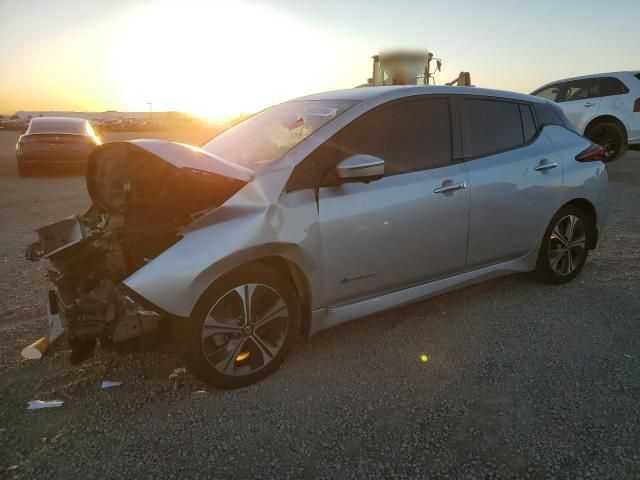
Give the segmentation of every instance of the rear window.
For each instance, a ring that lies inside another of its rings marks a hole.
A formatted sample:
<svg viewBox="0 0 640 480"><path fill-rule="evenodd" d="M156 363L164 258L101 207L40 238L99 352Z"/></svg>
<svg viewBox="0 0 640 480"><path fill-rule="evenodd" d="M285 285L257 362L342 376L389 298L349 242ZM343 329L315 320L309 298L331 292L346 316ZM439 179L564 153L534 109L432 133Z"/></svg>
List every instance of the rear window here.
<svg viewBox="0 0 640 480"><path fill-rule="evenodd" d="M638 80L640 80L640 72L634 75Z"/></svg>
<svg viewBox="0 0 640 480"><path fill-rule="evenodd" d="M517 147L524 143L523 130L519 104L510 102L479 99L464 99L464 108L470 143L471 155L475 157L495 153Z"/></svg>
<svg viewBox="0 0 640 480"><path fill-rule="evenodd" d="M87 133L85 122L80 120L70 119L37 118L32 120L29 126L27 134L43 134L47 133L56 134L73 134L86 135Z"/></svg>

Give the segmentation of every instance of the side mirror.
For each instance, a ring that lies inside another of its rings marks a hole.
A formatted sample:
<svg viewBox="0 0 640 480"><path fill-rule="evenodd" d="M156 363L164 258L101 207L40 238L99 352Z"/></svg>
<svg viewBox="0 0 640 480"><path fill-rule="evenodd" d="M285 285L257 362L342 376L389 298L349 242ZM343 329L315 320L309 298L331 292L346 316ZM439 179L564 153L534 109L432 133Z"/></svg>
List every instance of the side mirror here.
<svg viewBox="0 0 640 480"><path fill-rule="evenodd" d="M384 160L374 156L362 154L355 154L343 160L337 165L336 170L338 177L346 181L355 182L367 182L379 179L384 176Z"/></svg>

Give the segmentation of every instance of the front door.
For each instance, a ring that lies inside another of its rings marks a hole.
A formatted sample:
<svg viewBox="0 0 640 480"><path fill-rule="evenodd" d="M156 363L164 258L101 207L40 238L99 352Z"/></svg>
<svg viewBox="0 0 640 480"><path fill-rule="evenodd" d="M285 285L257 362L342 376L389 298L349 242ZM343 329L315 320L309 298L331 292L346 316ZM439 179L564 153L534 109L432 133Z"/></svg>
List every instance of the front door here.
<svg viewBox="0 0 640 480"><path fill-rule="evenodd" d="M339 159L358 153L373 155L386 161L384 178L367 183L322 182L318 192L319 224L323 256L323 272L327 305L333 306L422 283L462 271L465 267L469 208L468 177L464 165L452 163L452 133L448 98L427 96L400 101L382 107L356 120L339 134Z"/></svg>

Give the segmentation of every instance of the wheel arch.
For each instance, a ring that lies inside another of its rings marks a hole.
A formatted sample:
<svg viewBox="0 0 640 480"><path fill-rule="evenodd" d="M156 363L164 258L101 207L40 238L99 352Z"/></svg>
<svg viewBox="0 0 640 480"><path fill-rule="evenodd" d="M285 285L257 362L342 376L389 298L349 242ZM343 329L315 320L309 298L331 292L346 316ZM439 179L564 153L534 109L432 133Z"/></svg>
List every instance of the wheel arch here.
<svg viewBox="0 0 640 480"><path fill-rule="evenodd" d="M300 329L299 334L304 337L308 336L310 330L312 297L310 283L302 268L294 261L283 256L274 254L254 258L243 263L238 264L215 279L204 292L200 298L215 284L223 279L228 275L239 270L245 270L250 269L254 265L261 265L275 270L282 274L291 281L294 286L296 294L300 303Z"/></svg>
<svg viewBox="0 0 640 480"><path fill-rule="evenodd" d="M591 250L595 249L598 240L597 221L597 212L595 207L592 202L584 198L576 198L567 202L558 209L558 211L567 206L574 206L580 209L586 214L589 222L589 227L587 231L587 247Z"/></svg>
<svg viewBox="0 0 640 480"><path fill-rule="evenodd" d="M254 260L248 264L260 263L274 269L287 276L291 281L295 288L300 304L301 311L300 326L300 336L307 337L310 331L311 317L312 293L309 280L300 266L290 259L276 255L270 255Z"/></svg>
<svg viewBox="0 0 640 480"><path fill-rule="evenodd" d="M628 140L628 133L626 128L623 122L618 118L612 115L599 115L588 122L583 131L583 134L586 136L590 129L596 125L601 123L610 122L614 123L621 127L624 134L624 144L627 144Z"/></svg>

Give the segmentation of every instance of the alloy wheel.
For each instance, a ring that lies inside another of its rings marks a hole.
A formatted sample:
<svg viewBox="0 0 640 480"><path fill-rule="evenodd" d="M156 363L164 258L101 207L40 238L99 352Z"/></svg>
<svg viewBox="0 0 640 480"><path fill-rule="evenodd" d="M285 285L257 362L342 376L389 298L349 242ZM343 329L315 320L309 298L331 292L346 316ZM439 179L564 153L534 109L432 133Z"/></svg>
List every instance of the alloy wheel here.
<svg viewBox="0 0 640 480"><path fill-rule="evenodd" d="M271 362L284 345L290 323L287 304L281 295L271 287L258 283L250 283L238 286L221 296L208 313L202 328L202 346L204 355L211 366L220 373L232 376L239 376L251 374L261 369Z"/></svg>
<svg viewBox="0 0 640 480"><path fill-rule="evenodd" d="M575 215L570 214L563 217L557 223L552 231L549 246L549 260L552 270L559 275L564 276L569 275L574 272L581 262L586 251L586 230L584 225L580 218Z"/></svg>
<svg viewBox="0 0 640 480"><path fill-rule="evenodd" d="M592 141L602 146L604 150L604 154L605 160L611 160L615 158L622 147L622 140L619 135L618 132L608 125L604 124L595 126L589 133L589 136Z"/></svg>

